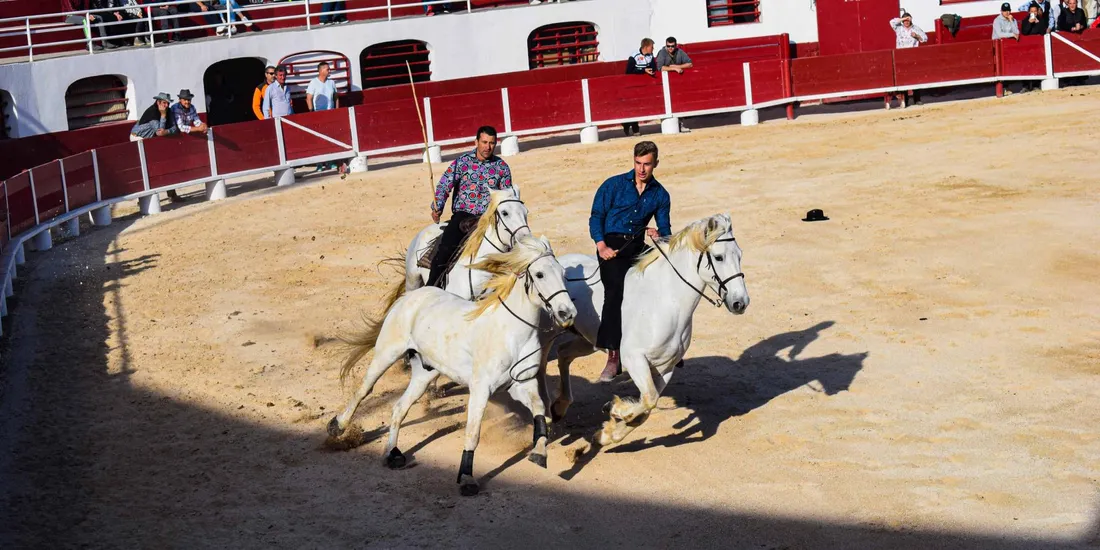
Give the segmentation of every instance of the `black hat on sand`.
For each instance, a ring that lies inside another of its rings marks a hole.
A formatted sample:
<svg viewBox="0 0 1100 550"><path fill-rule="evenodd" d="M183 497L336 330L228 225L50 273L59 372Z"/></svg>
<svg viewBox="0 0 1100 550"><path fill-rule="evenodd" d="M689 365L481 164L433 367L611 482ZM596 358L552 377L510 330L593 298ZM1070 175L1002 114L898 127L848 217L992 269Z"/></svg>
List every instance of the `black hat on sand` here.
<svg viewBox="0 0 1100 550"><path fill-rule="evenodd" d="M802 221L807 222L822 221L826 221L830 219L824 215L823 210L819 209L812 209L807 212L806 217Z"/></svg>

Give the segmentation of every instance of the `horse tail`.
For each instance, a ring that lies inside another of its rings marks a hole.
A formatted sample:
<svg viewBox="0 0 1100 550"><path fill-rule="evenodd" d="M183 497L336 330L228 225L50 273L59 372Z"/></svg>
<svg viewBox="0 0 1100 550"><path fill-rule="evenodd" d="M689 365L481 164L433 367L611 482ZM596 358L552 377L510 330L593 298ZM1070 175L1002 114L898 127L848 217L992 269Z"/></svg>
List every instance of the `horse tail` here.
<svg viewBox="0 0 1100 550"><path fill-rule="evenodd" d="M406 269L404 263L400 263L395 269L399 272L400 278L386 294L383 301L383 316L389 311L398 300L405 295L408 286Z"/></svg>
<svg viewBox="0 0 1100 550"><path fill-rule="evenodd" d="M375 348L385 318L384 316L379 320L364 317L365 327L362 331L340 337L341 341L349 348L349 354L342 366L340 374L341 385L345 384L347 377L358 362Z"/></svg>

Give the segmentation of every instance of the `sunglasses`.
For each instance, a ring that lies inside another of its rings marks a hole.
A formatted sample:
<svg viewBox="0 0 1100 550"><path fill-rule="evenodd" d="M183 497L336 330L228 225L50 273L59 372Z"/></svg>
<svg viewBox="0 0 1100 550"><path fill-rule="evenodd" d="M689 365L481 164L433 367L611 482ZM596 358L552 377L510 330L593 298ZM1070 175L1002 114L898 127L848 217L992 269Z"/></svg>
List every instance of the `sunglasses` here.
<svg viewBox="0 0 1100 550"><path fill-rule="evenodd" d="M264 74L272 76L276 74L275 72L267 72Z"/></svg>
<svg viewBox="0 0 1100 550"><path fill-rule="evenodd" d="M665 48L668 49L674 49L678 46L675 44L671 44L673 45L666 45Z"/></svg>

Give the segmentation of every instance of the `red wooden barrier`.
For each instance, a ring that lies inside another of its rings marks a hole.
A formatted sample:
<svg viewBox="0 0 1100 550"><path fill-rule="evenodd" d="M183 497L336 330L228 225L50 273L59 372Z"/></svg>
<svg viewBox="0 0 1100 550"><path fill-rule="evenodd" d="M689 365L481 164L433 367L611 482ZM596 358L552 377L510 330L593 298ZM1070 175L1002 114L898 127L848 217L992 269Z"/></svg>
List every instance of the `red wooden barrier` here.
<svg viewBox="0 0 1100 550"><path fill-rule="evenodd" d="M744 79L743 64L738 62L710 65L704 65L700 68L687 71L682 74L669 73L669 87L673 111L679 113L742 106L746 104L744 89Z"/></svg>
<svg viewBox="0 0 1100 550"><path fill-rule="evenodd" d="M34 206L34 200L31 189L29 172L25 172L7 179L7 189L8 213L9 218L11 235L16 235L36 225Z"/></svg>
<svg viewBox="0 0 1100 550"><path fill-rule="evenodd" d="M31 170L34 180L34 188L39 216L39 223L47 222L56 216L65 212L64 195L61 176L61 168L59 162L56 161L36 167Z"/></svg>
<svg viewBox="0 0 1100 550"><path fill-rule="evenodd" d="M0 252L7 251L10 240L10 234L8 230L8 203L6 197L0 208ZM7 182L0 182L0 194L6 195L7 189Z"/></svg>
<svg viewBox="0 0 1100 550"><path fill-rule="evenodd" d="M792 60L792 69L794 95L801 96L854 91L894 86L893 50L878 51Z"/></svg>
<svg viewBox="0 0 1100 550"><path fill-rule="evenodd" d="M554 84L523 86L508 89L512 129L516 132L535 129L580 124L585 123L582 86L580 82L563 82Z"/></svg>
<svg viewBox="0 0 1100 550"><path fill-rule="evenodd" d="M217 126L213 130L217 171L221 175L279 165L279 158L277 138L273 120L269 119Z"/></svg>
<svg viewBox="0 0 1100 550"><path fill-rule="evenodd" d="M70 210L74 210L95 202L96 197L94 169L91 152L85 152L63 159L66 187L68 194Z"/></svg>
<svg viewBox="0 0 1100 550"><path fill-rule="evenodd" d="M761 103L773 101L789 97L786 66L789 61L783 60L770 60L750 62L751 79L753 98L754 103Z"/></svg>
<svg viewBox="0 0 1100 550"><path fill-rule="evenodd" d="M6 140L0 148L0 178L5 178L35 166L49 162L54 159L90 150L96 147L128 141L129 132L135 121L123 121L77 130L53 133Z"/></svg>
<svg viewBox="0 0 1100 550"><path fill-rule="evenodd" d="M593 121L652 116L658 117L664 114L663 88L661 79L643 75L622 75L589 80L589 92L591 111Z"/></svg>
<svg viewBox="0 0 1100 550"><path fill-rule="evenodd" d="M977 41L895 50L894 55L895 83L900 86L905 85L992 77L996 75L995 45L992 40Z"/></svg>
<svg viewBox="0 0 1100 550"><path fill-rule="evenodd" d="M1057 39L1052 39L1052 52L1054 71L1057 73L1083 71L1100 71L1100 63L1061 41ZM1084 39L1075 35L1059 34L1094 55L1100 56L1100 38Z"/></svg>
<svg viewBox="0 0 1100 550"><path fill-rule="evenodd" d="M1000 17L1000 13L967 17L962 18L958 32L953 36L943 25L940 19L935 20L935 39L929 36L929 43L945 44L961 42L991 40L993 24L996 18ZM1013 12L1013 16L1016 20L1018 26L1027 15L1026 12Z"/></svg>
<svg viewBox="0 0 1100 550"><path fill-rule="evenodd" d="M361 150L377 150L422 143L423 139L419 121L415 106L411 99L405 100L378 102L372 102L355 108L356 123L359 136L359 146Z"/></svg>
<svg viewBox="0 0 1100 550"><path fill-rule="evenodd" d="M152 138L143 140L150 187L166 186L211 176L208 142L205 134L188 134L175 136Z"/></svg>
<svg viewBox="0 0 1100 550"><path fill-rule="evenodd" d="M1044 40L1042 36L1022 36L1019 41L1008 39L1000 40L999 76L1032 76L1041 77L1046 75Z"/></svg>
<svg viewBox="0 0 1100 550"><path fill-rule="evenodd" d="M473 141L476 130L483 125L490 125L503 132L504 119L502 98L499 91L431 97L433 137L439 141L452 139L467 138Z"/></svg>
<svg viewBox="0 0 1100 550"><path fill-rule="evenodd" d="M129 142L96 149L96 153L99 167L101 187L101 198L105 200L143 191L144 185L138 150L136 142Z"/></svg>
<svg viewBox="0 0 1100 550"><path fill-rule="evenodd" d="M349 115L347 109L335 109L293 115L285 119L315 131L350 146L352 142ZM348 152L351 148L344 148L288 124L284 124L282 130L287 160L297 160L320 155Z"/></svg>

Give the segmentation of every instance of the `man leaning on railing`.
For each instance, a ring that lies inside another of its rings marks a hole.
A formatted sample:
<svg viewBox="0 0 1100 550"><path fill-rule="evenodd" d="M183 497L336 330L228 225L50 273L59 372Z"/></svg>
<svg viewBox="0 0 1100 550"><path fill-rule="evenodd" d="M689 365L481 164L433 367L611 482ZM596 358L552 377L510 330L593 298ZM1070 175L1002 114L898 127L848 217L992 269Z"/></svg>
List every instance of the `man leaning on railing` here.
<svg viewBox="0 0 1100 550"><path fill-rule="evenodd" d="M1001 5L1001 15L997 16L993 24L992 39L1005 39L1009 38L1018 40L1020 35L1019 25L1012 13L1011 5L1006 2Z"/></svg>

